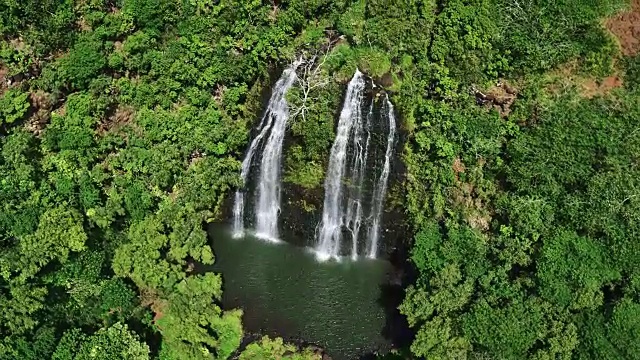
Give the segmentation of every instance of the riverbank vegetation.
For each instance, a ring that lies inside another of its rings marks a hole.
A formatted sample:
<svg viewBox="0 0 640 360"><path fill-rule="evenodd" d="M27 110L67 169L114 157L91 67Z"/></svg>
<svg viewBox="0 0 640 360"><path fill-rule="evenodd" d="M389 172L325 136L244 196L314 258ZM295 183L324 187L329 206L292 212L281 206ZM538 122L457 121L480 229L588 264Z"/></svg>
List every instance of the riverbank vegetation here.
<svg viewBox="0 0 640 360"><path fill-rule="evenodd" d="M640 115L640 3L636 0L509 1L497 0L386 1L345 0L279 1L146 0L20 1L0 1L0 229L0 359L133 359L320 358L319 354L267 338L242 348L242 310L220 308L224 275L193 271L197 264L211 264L215 259L202 224L221 218L225 200L239 184L240 161L274 76L296 58L310 59L306 84L288 94L292 105L291 142L284 156L284 181L306 189L320 189L344 84L358 67L390 91L407 141L402 155L406 168L402 206L411 232L404 240L415 272L400 308L415 334L406 356L431 359L637 359L640 353L640 204L639 193Z"/></svg>

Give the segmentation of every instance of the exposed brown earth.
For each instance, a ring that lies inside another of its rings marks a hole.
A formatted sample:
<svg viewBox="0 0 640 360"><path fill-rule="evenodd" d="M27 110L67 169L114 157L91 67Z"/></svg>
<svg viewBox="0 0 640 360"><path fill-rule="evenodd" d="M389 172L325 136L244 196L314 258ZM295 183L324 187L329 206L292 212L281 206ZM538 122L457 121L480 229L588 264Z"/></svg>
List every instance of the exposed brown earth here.
<svg viewBox="0 0 640 360"><path fill-rule="evenodd" d="M8 81L7 74L9 73L9 69L6 67L0 64L0 95L2 95L6 90L8 86L7 79Z"/></svg>
<svg viewBox="0 0 640 360"><path fill-rule="evenodd" d="M500 81L497 85L487 90L488 91L475 90L476 99L480 103L485 105L490 108L494 108L504 117L508 116L511 112L511 107L517 97L518 92L516 88L504 81Z"/></svg>
<svg viewBox="0 0 640 360"><path fill-rule="evenodd" d="M576 88L580 96L590 99L595 97L608 95L613 90L623 86L623 81L617 70L610 76L600 79L580 73L579 69L579 65L575 60L560 67L549 74L547 90L550 94L560 94L572 88Z"/></svg>
<svg viewBox="0 0 640 360"><path fill-rule="evenodd" d="M127 107L118 107L113 114L101 122L98 127L98 134L104 135L111 130L115 130L125 125L130 123L134 116L134 112L133 108Z"/></svg>
<svg viewBox="0 0 640 360"><path fill-rule="evenodd" d="M581 85L582 89L581 93L584 97L588 98L592 98L596 96L602 96L607 94L613 89L617 88L622 87L623 81L618 75L614 75L605 78L600 81L597 81L593 79L585 79Z"/></svg>
<svg viewBox="0 0 640 360"><path fill-rule="evenodd" d="M631 56L638 54L640 51L640 0L633 0L631 10L618 14L604 22L607 28L616 38L624 55Z"/></svg>
<svg viewBox="0 0 640 360"><path fill-rule="evenodd" d="M40 90L39 91L33 92L29 94L29 99L31 107L28 119L25 125L26 129L38 136L43 130L49 122L51 117L52 101L50 95Z"/></svg>
<svg viewBox="0 0 640 360"><path fill-rule="evenodd" d="M454 160L452 167L457 181L459 179L458 175L461 173L464 173L465 169L466 169L464 165L459 157L456 157Z"/></svg>
<svg viewBox="0 0 640 360"><path fill-rule="evenodd" d="M464 182L460 180L460 174L465 173L467 170L465 165L459 157L454 159L452 166L455 177L455 186L450 189L450 199L454 205L461 208L465 219L472 228L484 231L489 230L490 224L492 217L491 213L482 197L476 191L474 185L468 182ZM484 159L479 159L477 166L481 168L485 165Z"/></svg>
<svg viewBox="0 0 640 360"><path fill-rule="evenodd" d="M91 26L90 26L84 18L81 18L76 21L76 24L80 30L84 32L88 32L92 30Z"/></svg>
<svg viewBox="0 0 640 360"><path fill-rule="evenodd" d="M386 88L387 88L391 87L393 84L393 75L392 77L391 73L385 73L378 81L379 84Z"/></svg>
<svg viewBox="0 0 640 360"><path fill-rule="evenodd" d="M167 305L167 301L160 298L156 291L154 289L146 288L141 288L140 293L141 306L146 307L150 307L154 314L154 324L164 316L164 311Z"/></svg>

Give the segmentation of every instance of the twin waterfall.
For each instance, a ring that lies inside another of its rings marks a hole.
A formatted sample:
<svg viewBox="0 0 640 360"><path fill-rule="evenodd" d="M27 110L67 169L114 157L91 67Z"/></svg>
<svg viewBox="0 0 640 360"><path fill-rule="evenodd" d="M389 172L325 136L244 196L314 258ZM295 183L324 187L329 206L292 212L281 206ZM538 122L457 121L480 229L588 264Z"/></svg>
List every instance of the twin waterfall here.
<svg viewBox="0 0 640 360"><path fill-rule="evenodd" d="M317 242L314 250L319 260L338 259L347 253L354 260L359 256L376 258L379 245L381 221L396 140L396 123L393 106L385 93L379 114L373 109L377 97L367 95L367 77L357 69L349 84L337 126L336 135L331 150L324 186L325 195L322 215L317 230ZM245 192L252 166L260 166L256 180L254 200L255 237L271 241L278 241L278 219L280 208L280 177L283 143L289 115L289 107L285 99L286 92L297 82L296 70L301 62L297 62L286 69L275 85L268 106L242 163L241 176L244 186L235 193L234 214L234 237L242 237L245 232L244 226ZM386 141L382 142L386 148L384 155L376 156L376 140L382 131L386 132ZM376 113L378 118L385 119L385 124L376 124ZM360 235L365 235L367 243L359 244ZM262 154L253 164L257 152Z"/></svg>

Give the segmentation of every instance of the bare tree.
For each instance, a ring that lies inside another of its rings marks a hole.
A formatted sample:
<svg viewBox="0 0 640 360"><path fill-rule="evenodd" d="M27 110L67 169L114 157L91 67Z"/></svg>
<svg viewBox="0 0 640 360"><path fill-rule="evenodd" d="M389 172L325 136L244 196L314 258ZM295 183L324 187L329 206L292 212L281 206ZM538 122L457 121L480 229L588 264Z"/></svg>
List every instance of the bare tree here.
<svg viewBox="0 0 640 360"><path fill-rule="evenodd" d="M292 105L291 119L295 119L299 115L304 122L309 109L309 104L318 98L313 94L317 90L323 88L329 84L329 77L323 72L323 68L327 60L332 56L331 51L334 46L341 38L333 38L329 33L328 43L319 49L315 49L311 55L306 54L301 56L302 63L298 68L298 77L297 86L300 90L300 95Z"/></svg>

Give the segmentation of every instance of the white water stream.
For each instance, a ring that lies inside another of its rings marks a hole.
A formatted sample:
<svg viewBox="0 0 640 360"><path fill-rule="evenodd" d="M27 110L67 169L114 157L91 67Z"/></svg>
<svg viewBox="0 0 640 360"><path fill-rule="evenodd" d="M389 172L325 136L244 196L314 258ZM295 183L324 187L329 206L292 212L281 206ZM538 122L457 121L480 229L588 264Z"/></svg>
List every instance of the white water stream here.
<svg viewBox="0 0 640 360"><path fill-rule="evenodd" d="M264 143L260 164L260 168L257 186L258 196L255 206L256 226L256 236L267 240L278 241L278 218L280 207L280 167L284 135L289 115L289 107L285 97L287 92L293 85L297 78L296 69L301 62L297 61L285 70L275 85L267 108L258 128L259 134L253 139L242 163L241 176L244 185L246 185L256 150ZM243 188L235 192L235 201L233 210L234 220L233 236L237 238L244 236L244 212L245 202Z"/></svg>
<svg viewBox="0 0 640 360"><path fill-rule="evenodd" d="M387 95L385 98L385 105L387 110L387 114L389 122L389 132L387 138L387 145L385 155L385 159L382 171L378 180L377 180L373 196L371 212L372 223L369 231L367 256L370 258L376 258L377 254L381 219L387 188L392 158L395 145L396 123L394 113L394 108Z"/></svg>
<svg viewBox="0 0 640 360"><path fill-rule="evenodd" d="M345 210L342 204L342 194L343 188L342 179L345 172L347 153L347 147L354 124L359 124L362 120L361 106L365 84L364 75L357 69L348 86L344 104L340 116L335 140L331 149L329 164L324 185L325 194L322 218L319 225L318 240L316 251L320 260L326 260L330 258L338 258L340 254L342 231L345 218Z"/></svg>

